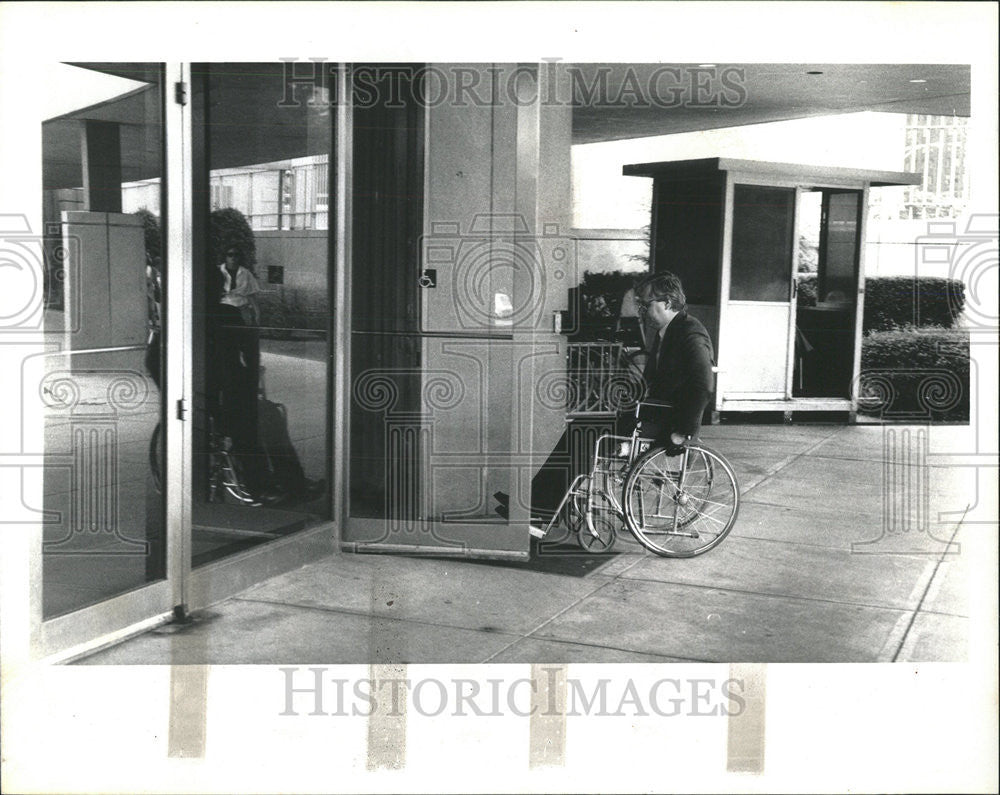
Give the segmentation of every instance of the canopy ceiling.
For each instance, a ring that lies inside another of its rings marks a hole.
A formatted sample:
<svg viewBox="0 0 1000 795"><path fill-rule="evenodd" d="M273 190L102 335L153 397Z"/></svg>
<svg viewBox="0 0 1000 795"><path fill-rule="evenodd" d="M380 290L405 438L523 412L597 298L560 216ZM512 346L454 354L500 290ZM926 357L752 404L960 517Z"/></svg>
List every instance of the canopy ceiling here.
<svg viewBox="0 0 1000 795"><path fill-rule="evenodd" d="M614 99L616 87L630 84L646 88L660 70L660 94L668 98L670 85L688 86L694 65L668 64L577 64L578 79L574 81L576 102L573 121L573 143L584 143L655 136L792 119L864 111L875 111L914 114L970 116L970 67L959 65L786 64L716 64L703 70L705 84L711 84L710 75L726 69L743 69L742 76L730 72L730 81L737 80L745 89L742 103L734 107L713 107L706 104L649 102L649 107L613 107L611 102L582 104L589 89L603 82L610 87L609 96ZM681 82L673 81L666 69L681 70ZM693 95L689 87L683 97L686 101ZM738 93L730 90L727 95L738 98Z"/></svg>
<svg viewBox="0 0 1000 795"><path fill-rule="evenodd" d="M573 143L578 144L655 136L792 119L864 111L969 116L971 68L959 65L785 64L718 64L704 65L680 64L571 64L574 89ZM140 64L79 64L106 81L99 88L105 92L100 101L47 122L44 128L46 153L45 184L47 188L79 186L79 119L118 120L130 133L122 136L122 163L130 166L128 179L140 179L157 174L160 168L157 94L150 82L157 74ZM692 100L691 78L699 68L706 84L719 86L719 74L728 73L727 99L738 101L727 107ZM68 65L61 67L67 72L87 73ZM659 101L672 98L671 87L677 90L678 101ZM647 90L652 83L660 93Z"/></svg>

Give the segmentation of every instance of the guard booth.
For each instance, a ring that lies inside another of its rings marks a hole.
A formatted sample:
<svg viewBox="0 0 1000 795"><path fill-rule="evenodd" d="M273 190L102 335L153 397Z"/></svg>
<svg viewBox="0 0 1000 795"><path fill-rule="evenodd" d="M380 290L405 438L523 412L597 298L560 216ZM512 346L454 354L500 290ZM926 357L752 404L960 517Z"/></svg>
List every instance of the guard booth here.
<svg viewBox="0 0 1000 795"><path fill-rule="evenodd" d="M690 313L706 325L715 347L719 372L714 405L716 412L764 412L844 411L853 418L858 406L855 385L859 373L865 277L864 264L865 223L870 188L920 184L919 174L838 168L720 158L625 165L623 174L654 179L650 239L650 272L672 271L683 280Z"/></svg>

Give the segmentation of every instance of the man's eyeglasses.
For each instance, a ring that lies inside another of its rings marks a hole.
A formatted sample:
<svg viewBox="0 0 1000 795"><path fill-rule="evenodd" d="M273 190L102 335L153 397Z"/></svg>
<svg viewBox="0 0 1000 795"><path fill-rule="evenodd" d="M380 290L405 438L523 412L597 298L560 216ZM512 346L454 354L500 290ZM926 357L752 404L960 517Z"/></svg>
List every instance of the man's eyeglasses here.
<svg viewBox="0 0 1000 795"><path fill-rule="evenodd" d="M641 316L647 313L652 303L663 300L664 299L660 299L653 298L645 301L637 299L635 303L637 314Z"/></svg>
<svg viewBox="0 0 1000 795"><path fill-rule="evenodd" d="M234 257L239 256L239 252L237 251L227 251L226 254L227 257Z"/></svg>

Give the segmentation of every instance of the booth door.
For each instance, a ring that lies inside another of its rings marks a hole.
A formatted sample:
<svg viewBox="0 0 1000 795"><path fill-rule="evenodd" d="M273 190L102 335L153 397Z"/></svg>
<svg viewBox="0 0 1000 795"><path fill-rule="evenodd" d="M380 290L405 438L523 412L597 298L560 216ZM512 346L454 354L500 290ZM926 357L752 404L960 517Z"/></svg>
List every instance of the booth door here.
<svg viewBox="0 0 1000 795"><path fill-rule="evenodd" d="M798 215L799 263L797 304L795 314L794 358L791 395L796 398L850 398L854 372L857 339L859 332L858 302L862 190L816 188L801 192Z"/></svg>
<svg viewBox="0 0 1000 795"><path fill-rule="evenodd" d="M794 281L793 277L796 189L790 188L735 184L733 192L729 297L725 313L721 368L724 372L726 397L732 399L774 400L788 398L790 353L792 337Z"/></svg>

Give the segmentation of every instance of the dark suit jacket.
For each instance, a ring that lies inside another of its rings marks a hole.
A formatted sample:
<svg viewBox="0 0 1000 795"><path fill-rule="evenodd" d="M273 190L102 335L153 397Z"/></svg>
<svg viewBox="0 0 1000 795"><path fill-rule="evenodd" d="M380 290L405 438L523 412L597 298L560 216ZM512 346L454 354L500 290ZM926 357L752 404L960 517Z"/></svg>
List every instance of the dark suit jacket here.
<svg viewBox="0 0 1000 795"><path fill-rule="evenodd" d="M714 354L710 336L701 322L687 314L686 310L676 315L667 326L657 352L655 345L643 373L648 387L647 398L670 403L674 408L671 417L671 431L696 437L700 429L702 415L713 391L714 382L712 370Z"/></svg>

